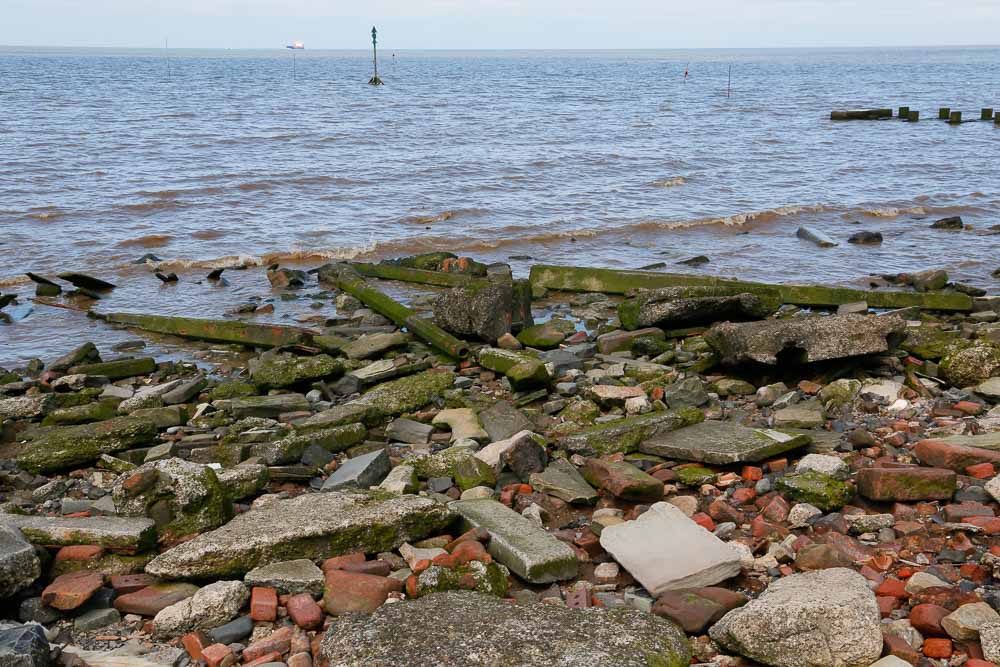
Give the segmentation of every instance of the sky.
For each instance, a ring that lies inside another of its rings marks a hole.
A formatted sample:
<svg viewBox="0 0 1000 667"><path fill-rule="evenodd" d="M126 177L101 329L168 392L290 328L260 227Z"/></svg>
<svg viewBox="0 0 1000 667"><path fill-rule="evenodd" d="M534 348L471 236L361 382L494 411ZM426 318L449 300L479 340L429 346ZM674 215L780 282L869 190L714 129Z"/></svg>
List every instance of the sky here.
<svg viewBox="0 0 1000 667"><path fill-rule="evenodd" d="M687 0L267 0L0 0L0 45L161 48L167 38L171 48L279 48L297 39L310 48L356 49L369 47L371 25L378 25L380 46L389 49L478 49L723 48L980 45L1000 43L1000 0Z"/></svg>

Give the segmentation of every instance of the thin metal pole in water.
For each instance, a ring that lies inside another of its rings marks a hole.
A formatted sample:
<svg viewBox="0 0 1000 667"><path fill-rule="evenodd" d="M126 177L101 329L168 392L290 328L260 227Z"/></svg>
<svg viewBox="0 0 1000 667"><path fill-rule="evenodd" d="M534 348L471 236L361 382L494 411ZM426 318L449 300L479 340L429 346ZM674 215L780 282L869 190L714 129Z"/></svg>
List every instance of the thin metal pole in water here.
<svg viewBox="0 0 1000 667"><path fill-rule="evenodd" d="M727 97L728 99L731 95L731 82L732 66L730 63L729 67L729 71L727 87Z"/></svg>
<svg viewBox="0 0 1000 667"><path fill-rule="evenodd" d="M169 46L168 39L169 38L165 37L165 47L164 45L165 53L165 58L167 66L167 75L169 79L171 76L171 71L169 53Z"/></svg>
<svg viewBox="0 0 1000 667"><path fill-rule="evenodd" d="M376 28L374 25L371 32L373 47L373 63L374 73L372 78L370 79L369 84L374 86L383 85L382 81L378 75L377 68L377 33Z"/></svg>

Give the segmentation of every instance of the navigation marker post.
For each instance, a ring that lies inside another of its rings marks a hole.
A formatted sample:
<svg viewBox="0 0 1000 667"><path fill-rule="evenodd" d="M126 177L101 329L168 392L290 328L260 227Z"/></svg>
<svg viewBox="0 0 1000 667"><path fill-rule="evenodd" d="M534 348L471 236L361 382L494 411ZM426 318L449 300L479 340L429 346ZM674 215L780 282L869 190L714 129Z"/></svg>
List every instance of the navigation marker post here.
<svg viewBox="0 0 1000 667"><path fill-rule="evenodd" d="M384 85L377 72L377 32L375 27L373 26L371 33L373 46L373 62L374 72L373 76L368 83L373 86Z"/></svg>

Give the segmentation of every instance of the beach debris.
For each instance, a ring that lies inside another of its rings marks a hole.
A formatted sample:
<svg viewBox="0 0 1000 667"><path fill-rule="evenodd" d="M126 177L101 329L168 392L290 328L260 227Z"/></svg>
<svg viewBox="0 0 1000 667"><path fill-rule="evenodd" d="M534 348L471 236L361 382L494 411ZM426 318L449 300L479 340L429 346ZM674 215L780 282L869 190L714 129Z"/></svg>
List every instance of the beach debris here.
<svg viewBox="0 0 1000 667"><path fill-rule="evenodd" d="M793 363L807 363L884 352L889 349L889 337L894 334L903 334L906 323L897 316L834 316L827 316L743 323L723 323L713 326L705 335L705 340L719 355L722 362L729 365L752 362L774 365L779 363L779 357Z"/></svg>
<svg viewBox="0 0 1000 667"><path fill-rule="evenodd" d="M74 287L95 291L105 291L115 289L116 285L98 278L86 274L75 272L59 273L57 277L76 286Z"/></svg>
<svg viewBox="0 0 1000 667"><path fill-rule="evenodd" d="M859 245L880 245L883 241L883 236L880 232L864 231L853 233L848 239L848 243Z"/></svg>
<svg viewBox="0 0 1000 667"><path fill-rule="evenodd" d="M781 304L781 297L777 291L754 293L740 292L738 288L702 286L688 287L674 287L640 291L636 296L623 302L618 308L619 319L626 330L634 330L646 327L677 328L709 324L719 321L735 321L761 319L777 311Z"/></svg>
<svg viewBox="0 0 1000 667"><path fill-rule="evenodd" d="M830 119L835 121L854 120L879 120L893 117L893 113L892 109L869 109L864 110L832 111Z"/></svg>
<svg viewBox="0 0 1000 667"><path fill-rule="evenodd" d="M124 325L156 333L172 335L206 341L264 347L282 347L308 343L315 332L307 329L282 325L256 324L230 320L216 320L116 312L104 314L91 313L93 316L111 323Z"/></svg>
<svg viewBox="0 0 1000 667"><path fill-rule="evenodd" d="M814 228L803 226L797 230L796 235L798 238L809 241L821 247L835 247L839 244L823 232Z"/></svg>
<svg viewBox="0 0 1000 667"><path fill-rule="evenodd" d="M166 284L175 283L179 281L177 274L173 272L166 274L159 272L155 272L154 274L157 279Z"/></svg>
<svg viewBox="0 0 1000 667"><path fill-rule="evenodd" d="M25 274L36 286L35 295L41 297L48 297L57 296L62 293L62 288L56 283L37 274L29 272Z"/></svg>

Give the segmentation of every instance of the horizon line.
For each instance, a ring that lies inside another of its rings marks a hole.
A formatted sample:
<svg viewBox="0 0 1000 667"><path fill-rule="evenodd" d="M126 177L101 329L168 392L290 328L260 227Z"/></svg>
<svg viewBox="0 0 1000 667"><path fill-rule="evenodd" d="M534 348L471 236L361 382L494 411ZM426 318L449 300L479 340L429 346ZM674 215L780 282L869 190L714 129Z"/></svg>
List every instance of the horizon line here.
<svg viewBox="0 0 1000 667"><path fill-rule="evenodd" d="M406 47L396 48L382 47L387 51L448 52L503 51L570 52L581 51L593 52L610 51L735 51L758 50L800 50L804 49L821 50L865 49L977 49L1000 48L1000 43L995 44L929 44L863 45L809 46L745 46L711 47L707 46L689 47L603 47L597 48L581 47L487 47L465 48L461 47L441 48ZM158 46L92 46L45 44L0 44L0 49L14 48L19 49L53 49L191 51L203 50L226 51L274 50L278 51L291 50L286 46L243 46L239 47L197 46L170 47ZM369 51L366 47L317 47L301 49L305 51Z"/></svg>

